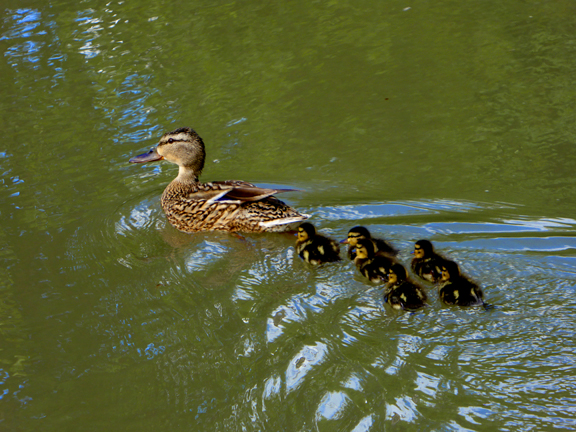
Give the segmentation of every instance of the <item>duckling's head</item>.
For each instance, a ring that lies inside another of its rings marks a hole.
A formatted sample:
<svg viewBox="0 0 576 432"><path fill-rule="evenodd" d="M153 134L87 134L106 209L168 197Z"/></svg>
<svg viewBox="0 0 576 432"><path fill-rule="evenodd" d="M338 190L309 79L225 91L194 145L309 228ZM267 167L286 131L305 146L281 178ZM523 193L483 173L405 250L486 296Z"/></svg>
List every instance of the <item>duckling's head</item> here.
<svg viewBox="0 0 576 432"><path fill-rule="evenodd" d="M459 267L457 263L453 261L445 260L442 264L442 274L441 281L445 282L451 280L455 279L460 276L460 271Z"/></svg>
<svg viewBox="0 0 576 432"><path fill-rule="evenodd" d="M306 222L301 224L298 228L297 241L301 243L306 241L310 238L315 236L316 235L316 231L315 226L310 223Z"/></svg>
<svg viewBox="0 0 576 432"><path fill-rule="evenodd" d="M356 259L369 259L373 257L375 253L374 246L372 241L368 239L361 239L363 238L357 240L356 246Z"/></svg>
<svg viewBox="0 0 576 432"><path fill-rule="evenodd" d="M396 263L391 266L388 273L388 282L391 284L400 283L406 280L407 278L407 274L405 268L400 264Z"/></svg>
<svg viewBox="0 0 576 432"><path fill-rule="evenodd" d="M365 227L361 226L355 226L349 230L347 237L348 238L344 240L340 243L348 244L352 247L356 246L359 239L370 239L371 237L370 232Z"/></svg>
<svg viewBox="0 0 576 432"><path fill-rule="evenodd" d="M433 246L431 242L427 240L420 240L415 243L414 252L414 257L418 259L423 259L423 258L431 256L434 252L434 250Z"/></svg>
<svg viewBox="0 0 576 432"><path fill-rule="evenodd" d="M138 163L144 163L163 159L176 164L181 168L177 179L181 181L197 181L203 169L205 160L205 149L204 144L201 138L193 129L185 127L166 133L161 137L157 147L144 154L131 158L129 162Z"/></svg>

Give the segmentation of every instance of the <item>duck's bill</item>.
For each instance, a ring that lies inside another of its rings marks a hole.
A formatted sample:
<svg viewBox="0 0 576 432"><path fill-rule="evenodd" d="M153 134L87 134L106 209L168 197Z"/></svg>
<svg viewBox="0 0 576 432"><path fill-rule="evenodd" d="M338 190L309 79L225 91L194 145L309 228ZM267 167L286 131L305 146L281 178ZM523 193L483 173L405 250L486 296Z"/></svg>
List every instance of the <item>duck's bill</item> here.
<svg viewBox="0 0 576 432"><path fill-rule="evenodd" d="M148 152L134 157L129 160L129 162L134 163L143 163L161 160L163 159L163 156L159 155L156 150L155 147Z"/></svg>

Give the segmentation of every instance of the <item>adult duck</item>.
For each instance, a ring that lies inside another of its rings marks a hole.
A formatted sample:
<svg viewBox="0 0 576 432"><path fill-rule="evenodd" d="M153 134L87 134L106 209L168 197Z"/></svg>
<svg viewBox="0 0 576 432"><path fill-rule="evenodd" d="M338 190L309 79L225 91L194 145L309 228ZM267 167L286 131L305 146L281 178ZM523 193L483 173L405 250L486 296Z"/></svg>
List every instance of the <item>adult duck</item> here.
<svg viewBox="0 0 576 432"><path fill-rule="evenodd" d="M200 136L192 128L179 128L162 136L157 146L148 152L131 158L131 163L142 163L163 160L176 164L179 168L178 176L166 187L161 198L161 206L169 222L180 231L189 232L210 231L249 232L281 232L293 229L292 224L305 220L308 216L300 213L273 196L277 193L289 191L293 189L274 189L260 188L248 182L233 180L204 183L198 182L205 163L205 146Z"/></svg>

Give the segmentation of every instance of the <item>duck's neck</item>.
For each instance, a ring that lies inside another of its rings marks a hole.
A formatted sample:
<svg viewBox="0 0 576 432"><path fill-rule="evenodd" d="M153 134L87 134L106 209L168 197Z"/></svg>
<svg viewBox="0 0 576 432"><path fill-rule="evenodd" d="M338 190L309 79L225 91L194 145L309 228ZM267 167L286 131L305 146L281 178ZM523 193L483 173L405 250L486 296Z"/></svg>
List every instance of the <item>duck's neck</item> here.
<svg viewBox="0 0 576 432"><path fill-rule="evenodd" d="M179 173L175 180L181 183L188 184L194 184L198 183L198 176L193 169L189 167L179 166Z"/></svg>

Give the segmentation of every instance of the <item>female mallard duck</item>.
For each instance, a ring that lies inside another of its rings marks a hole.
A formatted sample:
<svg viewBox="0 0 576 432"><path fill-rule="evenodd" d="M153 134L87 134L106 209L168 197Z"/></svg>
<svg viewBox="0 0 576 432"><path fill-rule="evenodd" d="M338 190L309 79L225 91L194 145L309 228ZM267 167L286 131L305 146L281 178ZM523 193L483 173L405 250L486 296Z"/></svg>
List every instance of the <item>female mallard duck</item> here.
<svg viewBox="0 0 576 432"><path fill-rule="evenodd" d="M179 128L162 136L157 147L144 154L131 158L131 163L143 163L165 159L180 166L178 176L167 186L161 197L161 205L170 223L177 229L187 232L207 231L254 232L283 232L291 229L290 224L307 219L308 216L299 213L271 195L281 192L289 191L292 189L270 189L260 188L246 182L229 180L201 184L198 179L204 166L205 158L205 149L203 141L197 133L190 128Z"/></svg>
<svg viewBox="0 0 576 432"><path fill-rule="evenodd" d="M415 243L414 252L414 257L411 263L411 268L415 274L424 280L435 283L439 281L441 277L441 270L442 262L446 259L434 252L434 248L431 242L427 240L420 240Z"/></svg>
<svg viewBox="0 0 576 432"><path fill-rule="evenodd" d="M384 295L384 301L391 305L392 308L397 310L402 309L406 309L413 310L425 306L427 298L425 291L419 286L415 284L408 279L406 269L400 264L396 263L390 267L388 274L388 281Z"/></svg>
<svg viewBox="0 0 576 432"><path fill-rule="evenodd" d="M349 259L354 260L356 256L356 245L359 239L366 239L371 240L374 245L375 254L378 255L390 256L394 257L398 254L398 250L397 250L383 239L373 238L368 229L362 226L355 226L348 231L347 239L340 241L344 244L348 244L348 255Z"/></svg>
<svg viewBox="0 0 576 432"><path fill-rule="evenodd" d="M482 291L477 284L461 274L458 264L452 261L446 260L442 266L442 275L439 287L439 297L446 305L471 306L483 306L484 304Z"/></svg>
<svg viewBox="0 0 576 432"><path fill-rule="evenodd" d="M310 223L305 222L298 227L296 247L296 250L300 257L312 265L317 265L329 262L340 261L339 251L340 253L339 245L333 240L317 233L315 227Z"/></svg>
<svg viewBox="0 0 576 432"><path fill-rule="evenodd" d="M395 261L390 256L382 255L376 255L373 242L369 239L366 238L362 239L358 239L355 246L356 250L356 256L354 260L355 264L361 273L372 282L383 282L387 281L388 271Z"/></svg>

